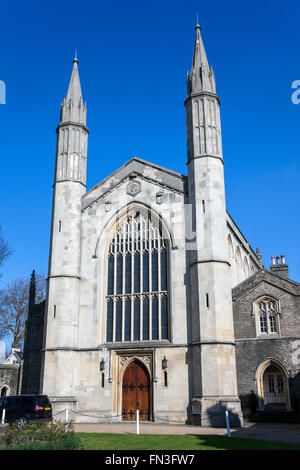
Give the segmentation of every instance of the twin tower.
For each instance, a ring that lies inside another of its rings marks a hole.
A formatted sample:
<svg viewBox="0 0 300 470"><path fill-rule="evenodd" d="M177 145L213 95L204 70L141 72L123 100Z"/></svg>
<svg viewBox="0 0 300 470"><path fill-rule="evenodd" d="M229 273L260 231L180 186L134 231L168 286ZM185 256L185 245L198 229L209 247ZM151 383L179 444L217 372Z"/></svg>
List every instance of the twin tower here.
<svg viewBox="0 0 300 470"><path fill-rule="evenodd" d="M107 344L105 337L106 305L102 298L105 294L100 285L105 279L105 258L92 259L92 247L87 249L88 244L93 244L99 228L91 219L93 210L86 214L86 178L88 129L86 125L86 105L83 101L78 71L78 60L74 58L72 74L67 94L61 105L60 123L57 128L57 141L46 314L47 320L45 334L41 392L49 395L55 408L68 407L79 410L97 410L107 414L108 419L122 408L122 376L129 357L140 362L149 376L149 400L152 416L161 412L164 416L203 425L218 425L223 422L225 409L230 409L234 417L240 418L240 402L237 395L237 387L231 289L230 263L228 257L225 196L219 101L216 91L214 72L208 63L201 35L201 27L197 25L191 72L187 74L188 95L185 102L187 130L188 177L168 171L168 186L163 184L166 171L157 166L153 185L148 163L137 159L120 172L126 185L133 174L140 187L140 195L129 194L124 188L124 196L135 205L147 204L154 184L162 184L165 198L176 187L175 196L182 201L182 226L186 223L185 202L192 208L192 224L196 231L195 243L188 248L184 244L171 248L169 256L169 341L155 341ZM160 383L161 357L168 358L169 383ZM98 381L98 363L107 364L107 382L102 382L102 391ZM144 165L149 175L146 180L137 169ZM89 194L99 194L101 184L90 190ZM135 165L135 171L127 175L125 169ZM178 189L183 181L187 183L181 193ZM94 215L98 211L95 203ZM173 300L180 294L178 302ZM178 359L172 362L172 355Z"/></svg>

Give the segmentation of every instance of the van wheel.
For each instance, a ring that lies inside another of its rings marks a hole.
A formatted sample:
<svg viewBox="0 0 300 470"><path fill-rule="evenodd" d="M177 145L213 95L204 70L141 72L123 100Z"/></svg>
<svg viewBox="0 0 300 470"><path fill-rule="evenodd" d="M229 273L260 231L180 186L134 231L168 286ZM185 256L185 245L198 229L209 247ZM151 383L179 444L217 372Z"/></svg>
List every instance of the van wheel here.
<svg viewBox="0 0 300 470"><path fill-rule="evenodd" d="M27 418L23 417L21 417L16 420L17 427L20 429L23 429L26 425L28 422Z"/></svg>

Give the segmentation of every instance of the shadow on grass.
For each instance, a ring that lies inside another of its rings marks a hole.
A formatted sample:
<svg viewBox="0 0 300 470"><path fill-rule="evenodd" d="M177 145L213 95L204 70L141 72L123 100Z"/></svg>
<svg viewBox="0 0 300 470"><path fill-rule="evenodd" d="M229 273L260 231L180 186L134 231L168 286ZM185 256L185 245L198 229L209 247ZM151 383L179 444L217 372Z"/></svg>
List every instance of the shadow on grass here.
<svg viewBox="0 0 300 470"><path fill-rule="evenodd" d="M300 450L300 445L294 444L265 441L245 438L210 435L163 435L141 434L139 435L131 434L78 433L83 449L88 450Z"/></svg>

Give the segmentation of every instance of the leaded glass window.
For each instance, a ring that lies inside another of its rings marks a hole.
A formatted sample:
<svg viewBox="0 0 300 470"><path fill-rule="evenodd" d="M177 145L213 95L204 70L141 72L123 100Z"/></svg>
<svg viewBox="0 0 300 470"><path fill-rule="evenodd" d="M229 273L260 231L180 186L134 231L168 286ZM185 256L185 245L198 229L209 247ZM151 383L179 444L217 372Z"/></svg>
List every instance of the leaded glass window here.
<svg viewBox="0 0 300 470"><path fill-rule="evenodd" d="M266 317L265 304L264 302L260 302L259 307L259 314L260 332L262 333L266 333L267 331L267 321Z"/></svg>
<svg viewBox="0 0 300 470"><path fill-rule="evenodd" d="M283 393L284 389L283 378L283 376L278 374L277 377L277 389L278 393Z"/></svg>
<svg viewBox="0 0 300 470"><path fill-rule="evenodd" d="M277 301L269 298L262 298L258 303L258 327L259 333L278 333L278 314Z"/></svg>
<svg viewBox="0 0 300 470"><path fill-rule="evenodd" d="M267 309L269 318L270 328L270 332L275 332L277 331L276 324L276 318L275 305L274 301L269 300L271 301L267 302Z"/></svg>
<svg viewBox="0 0 300 470"><path fill-rule="evenodd" d="M106 297L107 311L107 327L106 336L107 342L134 341L154 341L165 340L169 338L168 287L168 244L166 239L163 235L161 226L151 220L150 212L144 213L137 211L119 223L116 227L109 247L107 277L107 293Z"/></svg>
<svg viewBox="0 0 300 470"><path fill-rule="evenodd" d="M270 393L274 393L275 391L274 375L269 374L268 377L269 394Z"/></svg>

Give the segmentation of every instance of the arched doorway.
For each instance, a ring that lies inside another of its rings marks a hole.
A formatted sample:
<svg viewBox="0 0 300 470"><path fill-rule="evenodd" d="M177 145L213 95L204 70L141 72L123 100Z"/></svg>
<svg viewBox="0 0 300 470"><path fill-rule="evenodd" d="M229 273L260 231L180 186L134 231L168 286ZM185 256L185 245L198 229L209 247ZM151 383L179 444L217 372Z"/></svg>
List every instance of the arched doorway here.
<svg viewBox="0 0 300 470"><path fill-rule="evenodd" d="M129 363L123 375L122 388L122 420L127 421L136 421L136 410L139 410L140 421L150 421L150 379L149 374L145 366L139 360L135 360Z"/></svg>
<svg viewBox="0 0 300 470"><path fill-rule="evenodd" d="M1 390L1 397L3 397L7 396L9 391L9 388L6 384Z"/></svg>
<svg viewBox="0 0 300 470"><path fill-rule="evenodd" d="M276 361L272 360L269 360L260 366L258 373L258 393L261 399L260 408L266 410L289 410L290 408L289 392L287 376L286 372L283 366Z"/></svg>

